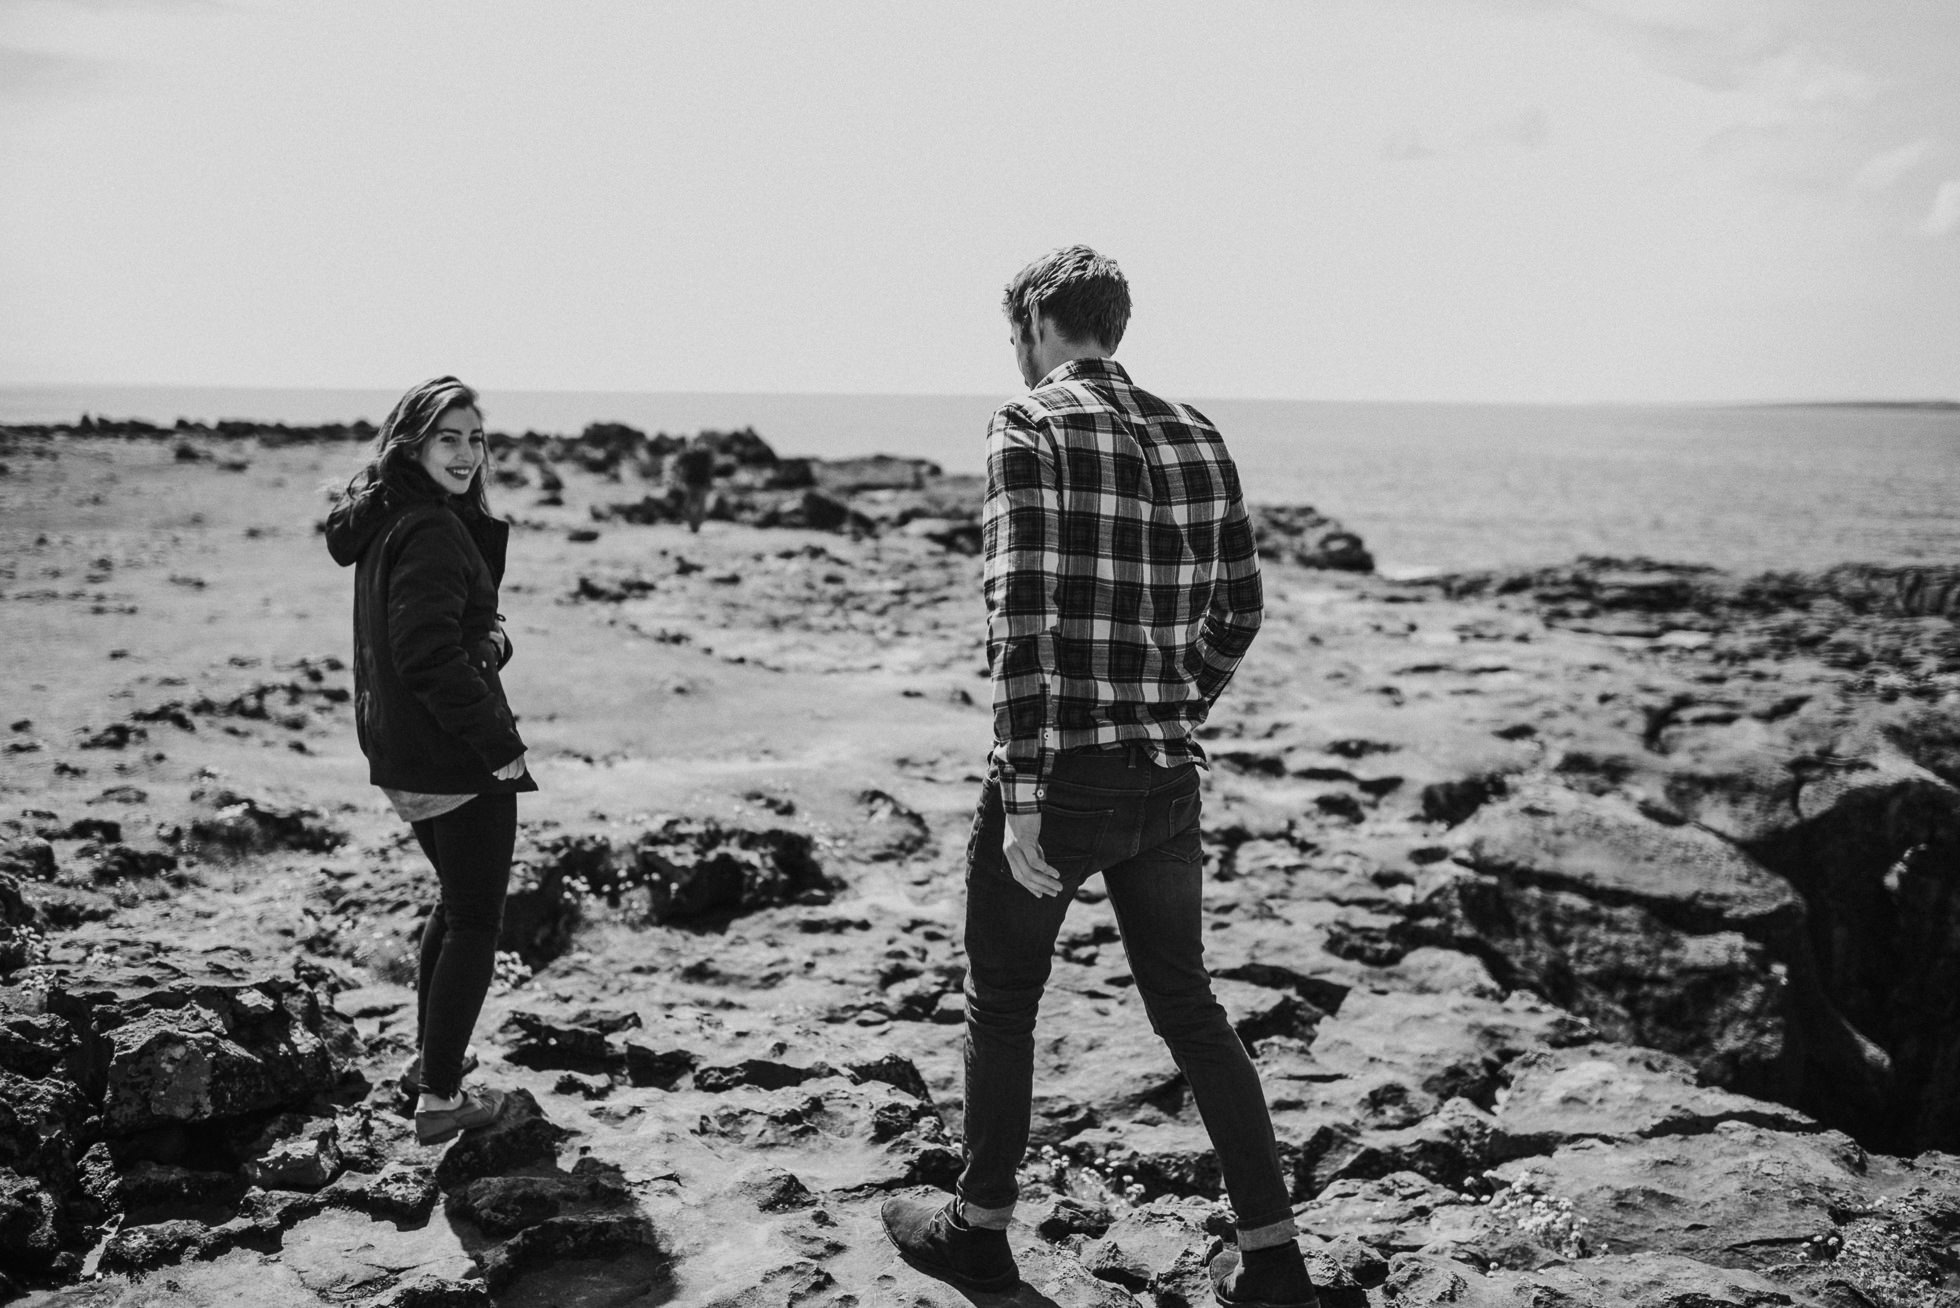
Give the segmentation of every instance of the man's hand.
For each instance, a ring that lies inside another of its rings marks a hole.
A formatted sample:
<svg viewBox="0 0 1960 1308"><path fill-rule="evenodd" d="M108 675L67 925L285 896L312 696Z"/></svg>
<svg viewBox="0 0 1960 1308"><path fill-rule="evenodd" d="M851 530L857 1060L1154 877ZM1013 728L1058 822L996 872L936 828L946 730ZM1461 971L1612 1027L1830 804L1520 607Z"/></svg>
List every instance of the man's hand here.
<svg viewBox="0 0 1960 1308"><path fill-rule="evenodd" d="M524 775L526 768L525 755L521 754L510 763L495 770L492 775L499 780L513 780Z"/></svg>
<svg viewBox="0 0 1960 1308"><path fill-rule="evenodd" d="M1048 863L1040 847L1041 813L1011 813L1006 813L1002 846L1007 865L1015 880L1037 897L1048 897L1060 893L1063 884L1059 872Z"/></svg>

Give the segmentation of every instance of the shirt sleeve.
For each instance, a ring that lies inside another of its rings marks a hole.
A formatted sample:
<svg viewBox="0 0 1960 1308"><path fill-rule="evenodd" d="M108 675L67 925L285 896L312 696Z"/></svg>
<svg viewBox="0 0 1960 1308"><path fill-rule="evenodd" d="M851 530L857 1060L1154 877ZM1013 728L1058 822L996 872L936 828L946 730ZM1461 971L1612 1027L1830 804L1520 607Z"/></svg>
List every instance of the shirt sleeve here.
<svg viewBox="0 0 1960 1308"><path fill-rule="evenodd" d="M1047 729L1054 725L1053 682L1055 677L1060 501L1055 452L1045 434L1016 406L1008 405L995 413L988 433L987 486L983 517L984 560L983 587L988 617L988 654L992 677L995 747L992 755L1006 812L1036 813L1048 769Z"/></svg>
<svg viewBox="0 0 1960 1308"><path fill-rule="evenodd" d="M1218 566L1213 592L1194 650L1194 680L1208 707L1216 704L1250 646L1263 620L1263 591L1254 531L1234 475L1231 498L1220 528Z"/></svg>

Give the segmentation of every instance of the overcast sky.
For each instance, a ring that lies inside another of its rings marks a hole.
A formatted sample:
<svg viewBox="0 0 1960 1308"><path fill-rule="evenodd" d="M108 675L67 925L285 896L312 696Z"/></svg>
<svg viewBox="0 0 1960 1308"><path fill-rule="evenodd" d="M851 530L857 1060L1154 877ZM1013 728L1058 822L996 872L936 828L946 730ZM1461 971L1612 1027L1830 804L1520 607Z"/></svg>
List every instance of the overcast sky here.
<svg viewBox="0 0 1960 1308"><path fill-rule="evenodd" d="M705 3L0 0L0 382L398 387L449 370L485 388L1001 393L1013 380L997 300L1006 277L1043 249L1083 240L1116 257L1132 280L1136 316L1120 356L1154 388L1209 397L1538 401L1960 397L1960 4L1953 0L1286 0L1264 4L847 2Z"/></svg>

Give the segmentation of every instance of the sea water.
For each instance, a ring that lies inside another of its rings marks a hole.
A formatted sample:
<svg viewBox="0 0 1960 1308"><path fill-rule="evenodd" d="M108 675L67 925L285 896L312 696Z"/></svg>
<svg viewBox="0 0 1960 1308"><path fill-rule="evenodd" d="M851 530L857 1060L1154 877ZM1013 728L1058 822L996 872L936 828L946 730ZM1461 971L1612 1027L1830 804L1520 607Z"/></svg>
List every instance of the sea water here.
<svg viewBox="0 0 1960 1308"><path fill-rule="evenodd" d="M1227 434L1251 502L1311 504L1361 534L1386 571L1405 572L1555 564L1583 554L1639 555L1750 571L1824 567L1841 562L1960 564L1960 409L1860 406L1528 406L1193 399ZM514 391L485 394L486 419L493 430L574 433L593 421L622 421L653 433L753 427L783 454L827 457L879 453L929 458L955 473L981 470L988 415L1006 396L900 396ZM385 391L246 388L39 387L0 389L0 423L74 421L82 413L161 422L247 418L296 424L381 419L396 396Z"/></svg>

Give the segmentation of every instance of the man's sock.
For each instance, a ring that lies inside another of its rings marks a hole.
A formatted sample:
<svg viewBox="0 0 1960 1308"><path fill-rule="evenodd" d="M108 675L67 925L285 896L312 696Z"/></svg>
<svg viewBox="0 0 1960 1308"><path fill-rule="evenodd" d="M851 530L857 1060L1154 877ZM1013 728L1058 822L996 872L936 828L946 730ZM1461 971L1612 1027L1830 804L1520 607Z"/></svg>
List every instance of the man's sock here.
<svg viewBox="0 0 1960 1308"><path fill-rule="evenodd" d="M447 1098L435 1096L425 1091L419 1095L416 1112L451 1111L461 1106L462 1096L459 1089L458 1093Z"/></svg>

